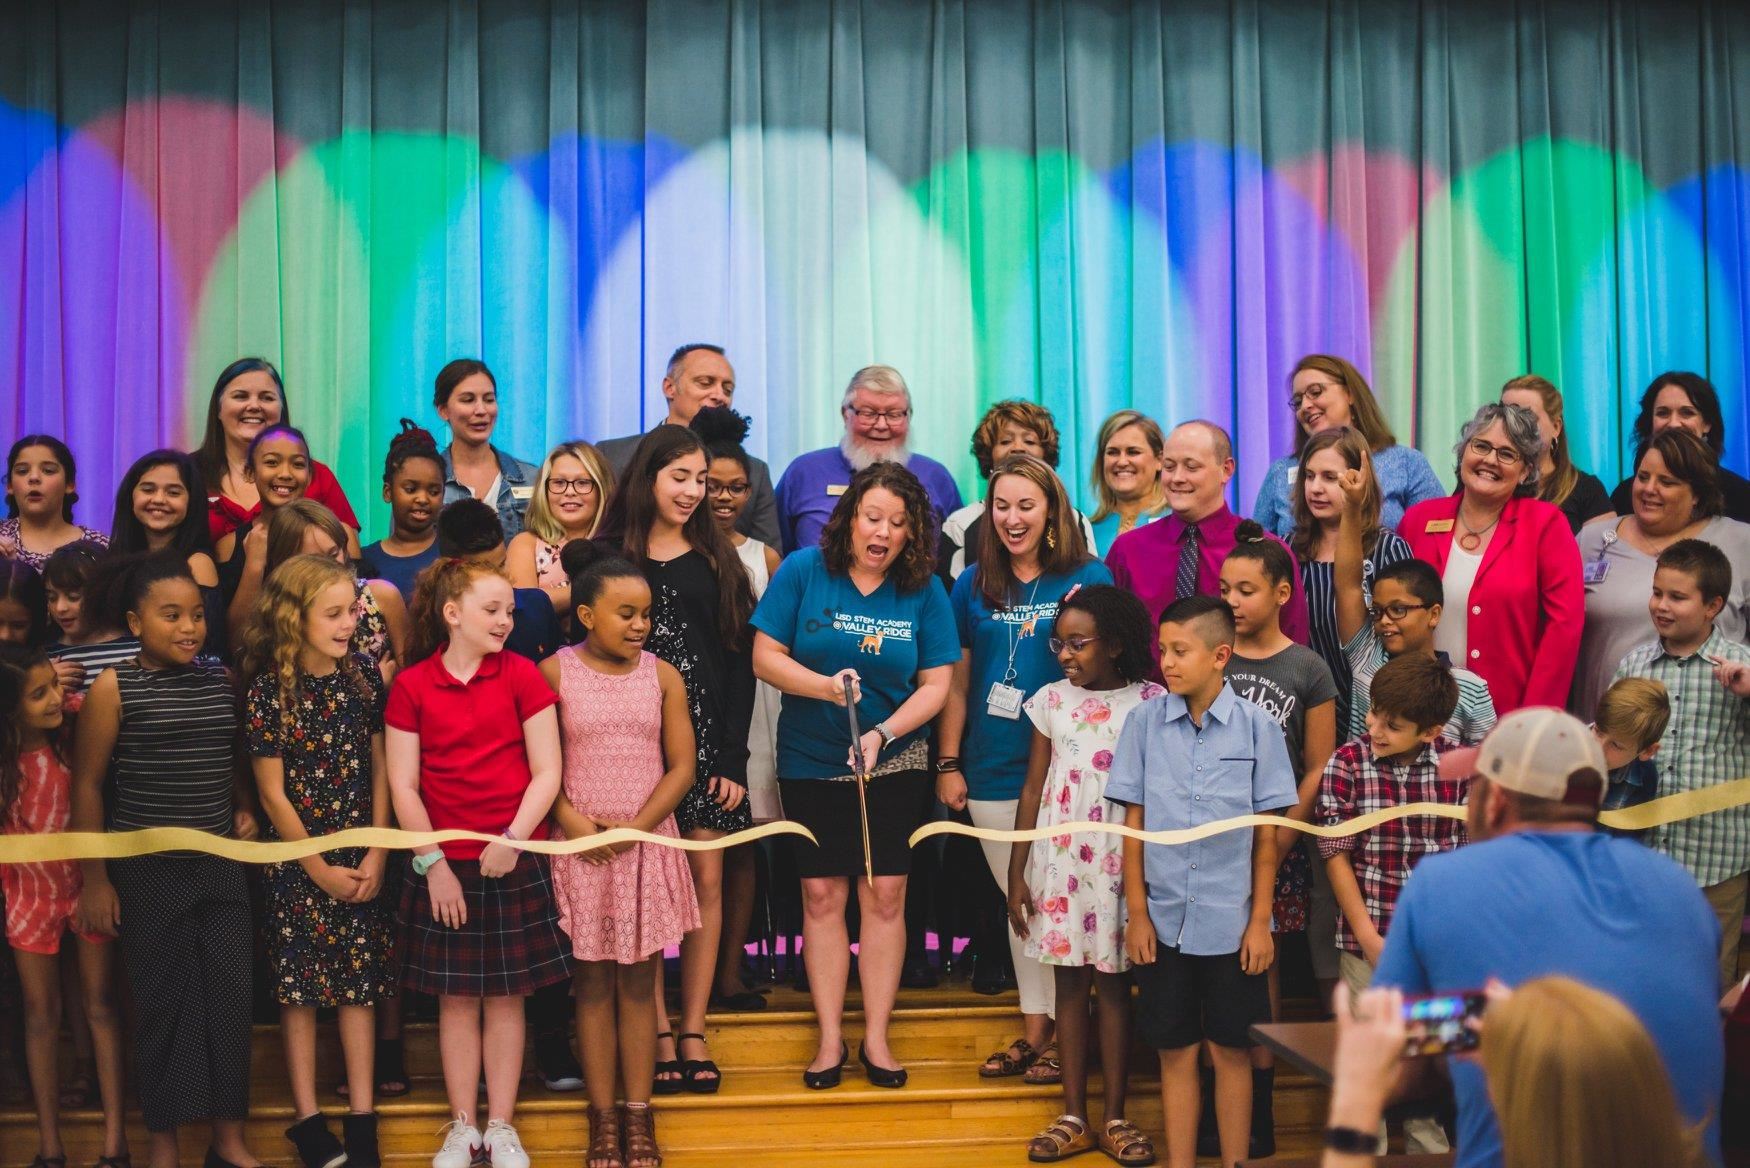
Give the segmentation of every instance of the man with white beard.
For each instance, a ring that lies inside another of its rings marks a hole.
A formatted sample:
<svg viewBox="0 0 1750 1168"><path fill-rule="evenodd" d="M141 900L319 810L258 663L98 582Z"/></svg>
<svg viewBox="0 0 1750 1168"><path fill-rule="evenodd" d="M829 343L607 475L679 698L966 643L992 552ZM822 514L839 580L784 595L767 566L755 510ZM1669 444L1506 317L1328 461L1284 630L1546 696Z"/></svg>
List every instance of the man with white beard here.
<svg viewBox="0 0 1750 1168"><path fill-rule="evenodd" d="M838 445L803 454L791 462L779 481L776 492L783 553L816 545L823 528L855 472L882 460L903 464L920 479L939 521L962 506L961 494L949 471L939 463L907 448L912 399L902 375L891 366L873 365L859 370L851 379L840 405L846 432Z"/></svg>

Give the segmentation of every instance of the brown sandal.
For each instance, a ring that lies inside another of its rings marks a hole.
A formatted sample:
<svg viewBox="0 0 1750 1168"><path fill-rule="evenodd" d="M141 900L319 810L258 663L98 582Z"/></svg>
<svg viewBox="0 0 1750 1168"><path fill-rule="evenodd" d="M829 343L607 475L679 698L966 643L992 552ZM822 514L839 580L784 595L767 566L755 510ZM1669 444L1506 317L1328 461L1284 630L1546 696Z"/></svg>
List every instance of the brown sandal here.
<svg viewBox="0 0 1750 1168"><path fill-rule="evenodd" d="M617 1108L610 1106L605 1108L589 1107L588 1112L590 1143L585 1159L585 1168L626 1168L622 1154L620 1114Z"/></svg>
<svg viewBox="0 0 1750 1168"><path fill-rule="evenodd" d="M1114 1118L1106 1121L1098 1137L1099 1149L1120 1165L1130 1168L1144 1168L1155 1163L1156 1157L1152 1142L1128 1119Z"/></svg>
<svg viewBox="0 0 1750 1168"><path fill-rule="evenodd" d="M979 1068L979 1075L983 1078L1003 1078L1024 1074L1039 1058L1039 1052L1023 1037L1015 1040L1003 1050L992 1053Z"/></svg>
<svg viewBox="0 0 1750 1168"><path fill-rule="evenodd" d="M1024 1081L1030 1085L1056 1085L1062 1082L1062 1071L1057 1045L1054 1041L1047 1044L1030 1067L1025 1070Z"/></svg>
<svg viewBox="0 0 1750 1168"><path fill-rule="evenodd" d="M1046 1129L1027 1143L1028 1161L1040 1163L1056 1162L1093 1150L1097 1145L1085 1119L1066 1114L1059 1117Z"/></svg>
<svg viewBox="0 0 1750 1168"><path fill-rule="evenodd" d="M626 1168L661 1168L663 1157L655 1138L654 1115L648 1103L640 1105L627 1104L622 1109L625 1137Z"/></svg>

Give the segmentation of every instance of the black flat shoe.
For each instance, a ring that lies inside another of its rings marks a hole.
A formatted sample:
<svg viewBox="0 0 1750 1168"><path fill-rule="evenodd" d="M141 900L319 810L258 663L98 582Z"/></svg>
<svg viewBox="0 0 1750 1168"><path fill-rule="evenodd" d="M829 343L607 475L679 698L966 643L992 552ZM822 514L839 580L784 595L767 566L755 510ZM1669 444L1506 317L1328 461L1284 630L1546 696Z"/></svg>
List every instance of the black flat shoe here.
<svg viewBox="0 0 1750 1168"><path fill-rule="evenodd" d="M874 1086L886 1088L896 1088L903 1087L907 1081L908 1073L905 1068L888 1068L878 1067L870 1061L861 1042L859 1048L859 1060L864 1068L867 1079Z"/></svg>
<svg viewBox="0 0 1750 1168"><path fill-rule="evenodd" d="M841 1042L841 1058L838 1064L819 1071L804 1070L802 1077L804 1086L811 1090L821 1090L839 1087L841 1083L843 1070L849 1060L848 1044Z"/></svg>

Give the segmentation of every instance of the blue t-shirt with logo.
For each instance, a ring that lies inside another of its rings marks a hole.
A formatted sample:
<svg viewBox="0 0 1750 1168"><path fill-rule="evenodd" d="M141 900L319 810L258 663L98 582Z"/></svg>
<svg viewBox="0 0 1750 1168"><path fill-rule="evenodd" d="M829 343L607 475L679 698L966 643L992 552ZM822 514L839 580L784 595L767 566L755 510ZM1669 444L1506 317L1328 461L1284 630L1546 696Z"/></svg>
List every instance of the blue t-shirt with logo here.
<svg viewBox="0 0 1750 1168"><path fill-rule="evenodd" d="M1511 986L1549 975L1567 976L1619 998L1645 1026L1661 1054L1686 1123L1706 1123L1705 1140L1711 1163L1720 1156L1718 1110L1724 1069L1723 1035L1716 1004L1719 925L1690 873L1668 858L1632 841L1597 833L1524 830L1421 860L1402 891L1372 983L1418 994L1480 989L1492 976ZM1481 1067L1471 1060L1448 1060L1458 1103L1457 1168L1500 1168L1503 1153L1499 1128Z"/></svg>
<svg viewBox="0 0 1750 1168"><path fill-rule="evenodd" d="M828 572L820 547L799 549L782 561L750 621L754 627L787 647L794 660L825 676L853 667L860 676L859 723L864 733L894 713L915 690L919 670L956 663L960 656L952 610L941 582L933 574L921 589L902 593L890 578L865 597L847 575ZM831 702L784 694L778 728L777 774L786 779L829 778L849 774L850 737L845 709ZM928 723L883 749L882 760L892 757L929 733Z"/></svg>
<svg viewBox="0 0 1750 1168"><path fill-rule="evenodd" d="M1017 707L1017 719L990 714L988 700L992 686L1005 680L1025 697L1063 676L1048 643L1058 605L1072 588L1112 582L1111 572L1096 559L1070 572L1044 574L1019 588L1015 605L994 612L983 594L977 567L957 578L951 597L960 647L972 650L966 724L959 754L970 799L996 801L1018 799L1024 782L1034 728Z"/></svg>

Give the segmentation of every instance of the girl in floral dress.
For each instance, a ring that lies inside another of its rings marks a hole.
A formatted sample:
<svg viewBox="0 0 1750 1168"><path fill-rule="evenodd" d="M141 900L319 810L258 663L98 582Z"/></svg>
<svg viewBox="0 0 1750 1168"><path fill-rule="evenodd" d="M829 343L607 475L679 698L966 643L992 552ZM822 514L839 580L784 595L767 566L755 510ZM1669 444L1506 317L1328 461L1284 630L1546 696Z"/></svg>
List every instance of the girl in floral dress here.
<svg viewBox="0 0 1750 1168"><path fill-rule="evenodd" d="M246 737L257 786L273 838L295 841L352 827L389 826L389 807L383 737L385 686L372 659L350 652L356 625L355 582L349 569L324 556L298 555L278 566L265 582L246 640ZM352 848L265 866L266 937L275 997L281 1006L281 1025L296 1121L287 1132L307 1168L328 1168L338 1157L354 1168L374 1168L378 1161L372 1091L374 1007L388 989L391 921L382 890L387 860L384 850ZM352 1111L344 1119L344 1147L327 1128L316 1101L316 1014L323 1007L337 1008Z"/></svg>
<svg viewBox="0 0 1750 1168"><path fill-rule="evenodd" d="M1068 834L1013 846L1009 872L1009 914L1012 927L1026 940L1025 955L1053 967L1065 1112L1027 1146L1030 1160L1049 1163L1098 1147L1120 1164L1152 1164L1155 1152L1147 1138L1124 1117L1130 1020L1122 878L1122 837L1115 834ZM1060 604L1049 643L1065 676L1034 693L1022 706L1035 728L1027 774L1014 822L1017 830L1075 822L1122 822L1122 812L1104 798L1114 748L1129 712L1166 691L1147 679L1155 633L1145 607L1133 594L1106 584L1073 590ZM1087 1072L1090 991L1096 991L1105 1100L1103 1125L1096 1134L1087 1117Z"/></svg>

